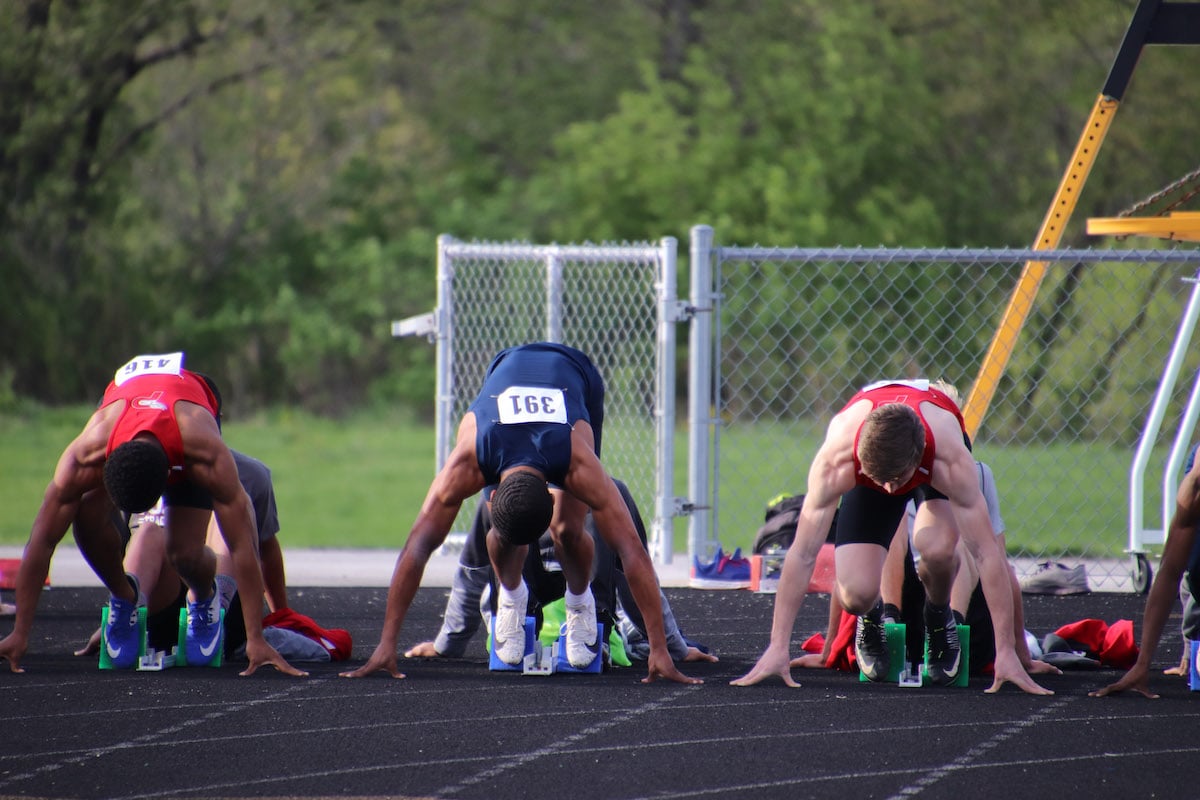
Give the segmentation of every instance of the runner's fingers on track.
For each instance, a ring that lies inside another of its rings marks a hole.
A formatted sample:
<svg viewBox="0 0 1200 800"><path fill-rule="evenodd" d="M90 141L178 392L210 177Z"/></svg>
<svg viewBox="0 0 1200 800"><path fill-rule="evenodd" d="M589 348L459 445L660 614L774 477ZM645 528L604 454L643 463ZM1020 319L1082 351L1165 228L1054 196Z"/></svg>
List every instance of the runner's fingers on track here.
<svg viewBox="0 0 1200 800"><path fill-rule="evenodd" d="M289 663L272 647L264 642L247 645L247 657L250 665L239 675L246 677L253 675L261 666L270 665L282 673L296 677L306 677L308 673L293 666Z"/></svg>
<svg viewBox="0 0 1200 800"><path fill-rule="evenodd" d="M825 668L824 657L818 653L808 653L791 660L790 667L794 668L821 669Z"/></svg>
<svg viewBox="0 0 1200 800"><path fill-rule="evenodd" d="M1092 697L1104 697L1130 690L1134 691L1149 699L1158 699L1159 695L1150 691L1145 681L1140 679L1131 679L1127 676L1103 688L1088 693Z"/></svg>
<svg viewBox="0 0 1200 800"><path fill-rule="evenodd" d="M704 681L682 674L669 657L662 659L657 658L652 652L648 661L648 673L646 678L642 679L642 683L651 683L660 678L686 684L700 684Z"/></svg>
<svg viewBox="0 0 1200 800"><path fill-rule="evenodd" d="M1036 683L1026 674L1022 671L1021 675L1003 675L997 674L992 685L985 693L993 694L998 692L1005 682L1010 682L1016 687L1030 694L1048 696L1055 693L1043 687Z"/></svg>
<svg viewBox="0 0 1200 800"><path fill-rule="evenodd" d="M423 641L413 646L404 653L404 658L430 658L439 656L433 641Z"/></svg>
<svg viewBox="0 0 1200 800"><path fill-rule="evenodd" d="M794 681L790 673L791 662L790 655L785 651L780 653L768 648L759 659L751 671L742 677L730 682L730 685L739 686L748 686L756 684L769 677L779 676L788 687L797 688L801 685Z"/></svg>
<svg viewBox="0 0 1200 800"><path fill-rule="evenodd" d="M86 656L95 654L99 652L101 637L101 631L98 629L91 634L89 639L83 647L74 651L73 655L78 656Z"/></svg>
<svg viewBox="0 0 1200 800"><path fill-rule="evenodd" d="M1040 660L1033 660L1027 674L1043 674L1062 675L1062 670L1056 666Z"/></svg>
<svg viewBox="0 0 1200 800"><path fill-rule="evenodd" d="M754 685L770 677L779 677L788 687L797 688L801 686L792 678L789 667L773 670L757 666L741 678L731 681L730 685L743 687Z"/></svg>
<svg viewBox="0 0 1200 800"><path fill-rule="evenodd" d="M18 646L12 642L10 637L0 641L0 661L7 660L11 672L16 673L22 673L26 670L20 667L20 661L26 648Z"/></svg>
<svg viewBox="0 0 1200 800"><path fill-rule="evenodd" d="M310 674L291 665L281 657L274 659L270 659L264 662L251 663L246 669L238 674L241 676L248 677L254 674L260 666L264 666L268 665L272 666L280 672L295 677L306 677Z"/></svg>
<svg viewBox="0 0 1200 800"><path fill-rule="evenodd" d="M706 653L694 647L689 647L687 654L684 659L685 662L698 662L702 661L711 663L715 663L719 661L719 657L712 653Z"/></svg>
<svg viewBox="0 0 1200 800"><path fill-rule="evenodd" d="M380 670L384 670L393 678L402 680L406 676L399 671L396 657L393 653L389 654L383 649L377 648L367 662L362 666L354 670L341 672L339 676L347 678L361 678Z"/></svg>

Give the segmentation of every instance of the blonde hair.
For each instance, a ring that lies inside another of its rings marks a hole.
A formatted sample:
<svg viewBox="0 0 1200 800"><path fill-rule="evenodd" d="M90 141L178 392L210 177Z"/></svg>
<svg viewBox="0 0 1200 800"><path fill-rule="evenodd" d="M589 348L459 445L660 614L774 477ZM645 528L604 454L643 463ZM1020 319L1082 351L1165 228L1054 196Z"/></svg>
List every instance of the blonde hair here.
<svg viewBox="0 0 1200 800"><path fill-rule="evenodd" d="M955 385L943 379L939 379L930 381L930 387L938 390L945 394L953 401L955 405L961 408L962 404L961 397L959 391Z"/></svg>

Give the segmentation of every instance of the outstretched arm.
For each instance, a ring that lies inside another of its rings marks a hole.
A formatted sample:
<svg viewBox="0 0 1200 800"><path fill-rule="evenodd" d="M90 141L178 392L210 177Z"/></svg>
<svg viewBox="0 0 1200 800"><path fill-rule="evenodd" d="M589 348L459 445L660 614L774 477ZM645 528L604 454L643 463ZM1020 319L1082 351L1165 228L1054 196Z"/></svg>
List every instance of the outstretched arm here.
<svg viewBox="0 0 1200 800"><path fill-rule="evenodd" d="M738 686L750 686L772 676L781 678L787 686L799 687L790 674L790 643L796 619L808 588L820 549L824 543L838 503L842 495L854 486L853 467L853 434L844 417L838 416L831 423L825 440L810 467L805 501L801 509L792 546L787 550L775 598L770 643L750 672L730 684Z"/></svg>
<svg viewBox="0 0 1200 800"><path fill-rule="evenodd" d="M687 677L677 669L667 647L658 581L652 562L635 529L630 512L617 487L593 451L590 428L579 425L572 431L571 463L563 487L574 496L589 506L597 530L621 562L631 593L642 616L650 651L647 661L648 675L642 682L651 682L661 677L683 683L702 683L699 679Z"/></svg>
<svg viewBox="0 0 1200 800"><path fill-rule="evenodd" d="M79 513L85 497L90 491L89 506L110 505L102 486L103 444L106 435L98 422L102 413L97 412L79 437L69 445L60 457L53 477L46 489L23 554L16 581L16 610L13 630L0 643L0 659L7 659L12 672L22 672L20 662L26 650L38 602L47 577L54 552ZM132 597L132 589L123 579L123 573L109 574L112 570L103 570L100 576L112 592ZM92 563L96 554L84 553Z"/></svg>
<svg viewBox="0 0 1200 800"><path fill-rule="evenodd" d="M949 498L956 524L965 544L978 565L980 580L989 612L992 616L996 650L993 683L986 692L995 694L1006 681L1031 694L1048 695L1053 693L1037 684L1026 671L1016 651L1014 628L1014 606L1012 578L1006 557L1001 551L991 527L985 502L976 477L974 460L963 444L956 427L956 435L939 438L938 460L935 464L935 474L940 480L934 485ZM949 441L951 446L941 447L942 441Z"/></svg>
<svg viewBox="0 0 1200 800"><path fill-rule="evenodd" d="M366 664L354 670L341 673L343 677L360 678L382 669L395 678L404 678L397 664L397 648L401 627L417 591L426 565L433 552L443 543L465 498L483 489L483 478L475 457L473 416L468 415L460 426L456 447L431 485L420 512L398 557L390 583L384 621L379 642Z"/></svg>
<svg viewBox="0 0 1200 800"><path fill-rule="evenodd" d="M1120 680L1089 694L1101 697L1131 689L1148 698L1159 697L1149 689L1150 665L1169 615L1176 601L1176 594L1196 536L1196 527L1200 520L1200 458L1181 484L1177 496L1177 507L1171 522L1158 571L1154 577L1143 614L1142 631L1139 654L1134 664Z"/></svg>

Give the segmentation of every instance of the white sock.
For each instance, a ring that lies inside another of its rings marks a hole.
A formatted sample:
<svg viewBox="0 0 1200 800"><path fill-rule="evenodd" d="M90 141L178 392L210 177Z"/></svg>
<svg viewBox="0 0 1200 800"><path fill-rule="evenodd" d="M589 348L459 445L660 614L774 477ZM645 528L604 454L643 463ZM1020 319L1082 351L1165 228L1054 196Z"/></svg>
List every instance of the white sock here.
<svg viewBox="0 0 1200 800"><path fill-rule="evenodd" d="M591 605L591 594L589 589L582 594L575 594L569 588L565 590L564 597L565 605L576 608L585 607Z"/></svg>
<svg viewBox="0 0 1200 800"><path fill-rule="evenodd" d="M525 603L528 598L528 590L523 581L522 581L515 590L509 590L501 584L499 586L499 599L509 604L520 605Z"/></svg>

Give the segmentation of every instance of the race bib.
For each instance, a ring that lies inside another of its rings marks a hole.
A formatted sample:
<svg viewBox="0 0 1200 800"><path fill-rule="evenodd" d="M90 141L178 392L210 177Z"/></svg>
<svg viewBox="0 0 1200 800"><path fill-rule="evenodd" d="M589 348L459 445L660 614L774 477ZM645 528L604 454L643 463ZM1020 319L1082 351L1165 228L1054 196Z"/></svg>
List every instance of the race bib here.
<svg viewBox="0 0 1200 800"><path fill-rule="evenodd" d="M890 385L903 385L923 392L929 390L930 384L927 379L914 379L912 380L904 379L892 380L879 381L868 385L862 388L861 391L868 391Z"/></svg>
<svg viewBox="0 0 1200 800"><path fill-rule="evenodd" d="M169 354L136 356L116 371L113 381L119 387L131 379L147 375L179 375L183 368L183 351Z"/></svg>
<svg viewBox="0 0 1200 800"><path fill-rule="evenodd" d="M499 415L501 424L516 424L538 422L567 423L566 404L563 390L555 388L539 387L511 386L497 396Z"/></svg>

